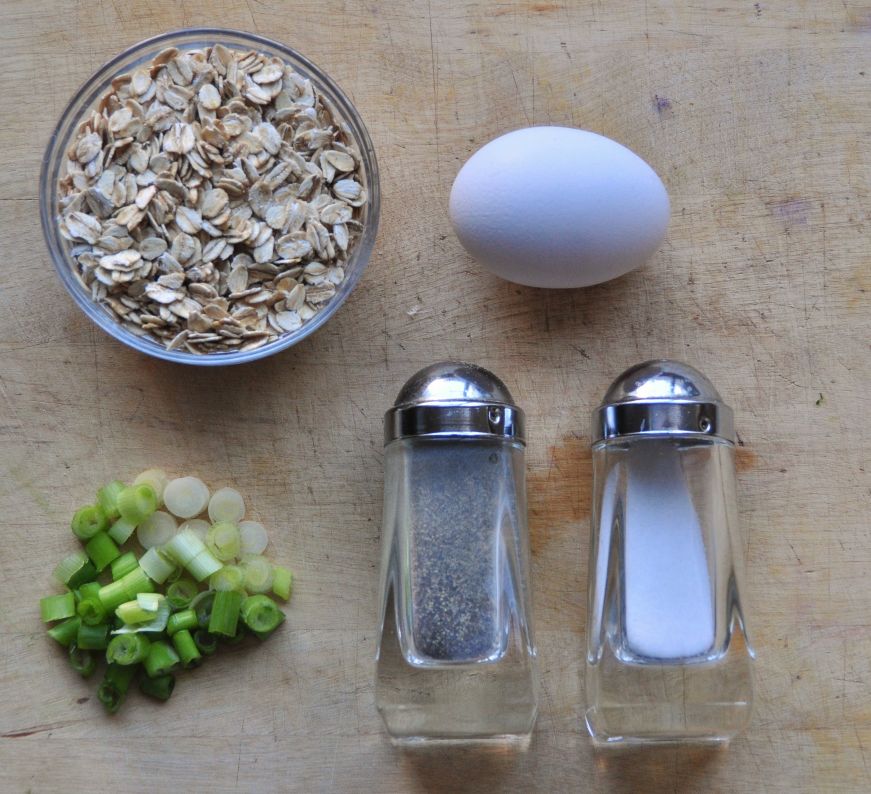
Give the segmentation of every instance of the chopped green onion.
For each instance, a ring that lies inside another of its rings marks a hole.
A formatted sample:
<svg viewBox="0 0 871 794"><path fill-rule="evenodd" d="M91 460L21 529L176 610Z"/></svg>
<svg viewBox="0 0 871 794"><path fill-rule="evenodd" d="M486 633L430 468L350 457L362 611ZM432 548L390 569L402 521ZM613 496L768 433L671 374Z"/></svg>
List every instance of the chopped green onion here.
<svg viewBox="0 0 871 794"><path fill-rule="evenodd" d="M207 630L213 634L218 634L228 637L235 636L241 606L243 599L242 594L236 591L217 591L215 595Z"/></svg>
<svg viewBox="0 0 871 794"><path fill-rule="evenodd" d="M233 565L224 565L221 569L212 575L209 580L209 588L215 590L242 590L244 582L244 575L243 571L239 566Z"/></svg>
<svg viewBox="0 0 871 794"><path fill-rule="evenodd" d="M117 495L117 506L122 519L135 525L140 524L158 508L158 499L154 489L150 484L141 483L126 488Z"/></svg>
<svg viewBox="0 0 871 794"><path fill-rule="evenodd" d="M137 540L144 549L162 546L170 540L177 531L177 520L167 512L158 510L153 513L137 526Z"/></svg>
<svg viewBox="0 0 871 794"><path fill-rule="evenodd" d="M110 566L112 578L115 582L136 568L138 564L136 556L133 552L126 552L111 562Z"/></svg>
<svg viewBox="0 0 871 794"><path fill-rule="evenodd" d="M202 660L202 656L197 647L193 638L188 630L183 629L176 632L172 637L173 644L182 661L182 665L187 669L198 667Z"/></svg>
<svg viewBox="0 0 871 794"><path fill-rule="evenodd" d="M43 622L50 622L72 617L76 614L75 595L69 591L61 595L54 595L45 597L40 600L40 608L41 618Z"/></svg>
<svg viewBox="0 0 871 794"><path fill-rule="evenodd" d="M172 636L177 632L183 630L190 630L198 627L198 620L194 609L188 608L171 615L168 620L166 629L168 634Z"/></svg>
<svg viewBox="0 0 871 794"><path fill-rule="evenodd" d="M97 657L89 650L80 649L77 645L71 644L69 648L69 660L71 665L81 676L86 678L93 674L97 666Z"/></svg>
<svg viewBox="0 0 871 794"><path fill-rule="evenodd" d="M76 643L78 647L84 650L101 650L107 647L110 626L106 623L95 625L89 625L82 622L78 629Z"/></svg>
<svg viewBox="0 0 871 794"><path fill-rule="evenodd" d="M187 569L198 582L201 582L209 577L221 569L222 563L218 560L206 549L198 555L187 565Z"/></svg>
<svg viewBox="0 0 871 794"><path fill-rule="evenodd" d="M211 655L216 651L218 644L218 638L207 631L203 629L198 629L193 636L198 649L203 655Z"/></svg>
<svg viewBox="0 0 871 794"><path fill-rule="evenodd" d="M92 562L88 561L68 582L68 587L73 588L78 588L87 583L93 582L96 578L98 573Z"/></svg>
<svg viewBox="0 0 871 794"><path fill-rule="evenodd" d="M139 684L139 688L142 693L150 697L163 701L168 700L174 690L175 682L175 677L171 674L166 674L152 678L141 678Z"/></svg>
<svg viewBox="0 0 871 794"><path fill-rule="evenodd" d="M103 680L98 689L98 698L109 713L117 712L125 698L131 682L137 671L137 667L133 665L127 665L109 664Z"/></svg>
<svg viewBox="0 0 871 794"><path fill-rule="evenodd" d="M195 610L200 628L207 629L210 620L214 601L216 595L215 591L205 591L200 593L191 601L190 606Z"/></svg>
<svg viewBox="0 0 871 794"><path fill-rule="evenodd" d="M242 561L242 566L244 573L244 585L245 589L252 593L258 594L267 592L271 590L273 581L273 568L271 563L264 557L256 555L246 555Z"/></svg>
<svg viewBox="0 0 871 794"><path fill-rule="evenodd" d="M117 546L110 536L105 532L100 532L92 537L85 546L85 550L99 573L101 571L114 560L118 558L121 554Z"/></svg>
<svg viewBox="0 0 871 794"><path fill-rule="evenodd" d="M109 522L103 508L98 505L90 505L79 509L75 514L71 523L71 527L74 534L81 540L85 541L91 538L100 532L104 532L109 527Z"/></svg>
<svg viewBox="0 0 871 794"><path fill-rule="evenodd" d="M159 593L139 593L136 597L136 601L141 608L153 613L158 611L165 597Z"/></svg>
<svg viewBox="0 0 871 794"><path fill-rule="evenodd" d="M156 547L153 547L148 549L144 555L139 559L139 564L150 578L156 583L160 584L164 583L177 568L174 562L171 560Z"/></svg>
<svg viewBox="0 0 871 794"><path fill-rule="evenodd" d="M68 647L75 642L80 624L80 618L77 616L68 619L54 626L48 630L48 635L64 647Z"/></svg>
<svg viewBox="0 0 871 794"><path fill-rule="evenodd" d="M229 522L236 524L245 516L245 504L242 495L233 488L226 487L218 490L211 497L208 504L208 516L214 522Z"/></svg>
<svg viewBox="0 0 871 794"><path fill-rule="evenodd" d="M147 675L152 678L164 675L174 670L180 661L180 657L172 647L164 641L160 640L151 643L149 651L144 662L144 668Z"/></svg>
<svg viewBox="0 0 871 794"><path fill-rule="evenodd" d="M264 595L254 595L245 599L241 606L240 613L243 621L260 639L264 639L276 629L285 619L284 613L271 599Z"/></svg>
<svg viewBox="0 0 871 794"><path fill-rule="evenodd" d="M112 632L115 635L121 634L145 632L161 632L165 630L170 614L170 607L165 598L161 596L161 600L156 612L146 610L142 611L149 614L150 618L146 621L131 623L126 623ZM136 609L141 609L141 605L137 602L129 602L137 605ZM136 613L133 607L130 607L131 614L135 616Z"/></svg>
<svg viewBox="0 0 871 794"><path fill-rule="evenodd" d="M80 602L86 599L98 596L102 586L98 581L92 581L82 584L80 587L75 593L77 600Z"/></svg>
<svg viewBox="0 0 871 794"><path fill-rule="evenodd" d="M208 521L201 519L190 519L183 522L179 527L179 531L183 531L189 529L195 533L204 543L211 527L210 523Z"/></svg>
<svg viewBox="0 0 871 794"><path fill-rule="evenodd" d="M137 600L132 600L121 604L114 612L126 625L152 621L155 617L156 610L150 610L142 607Z"/></svg>
<svg viewBox="0 0 871 794"><path fill-rule="evenodd" d="M205 542L208 549L217 560L224 562L228 562L239 556L241 548L240 533L236 524L226 521L214 523L210 529Z"/></svg>
<svg viewBox="0 0 871 794"><path fill-rule="evenodd" d="M166 508L176 516L186 519L195 517L205 510L209 501L209 491L206 485L196 477L189 476L175 479L169 482L164 490L163 498Z"/></svg>
<svg viewBox="0 0 871 794"><path fill-rule="evenodd" d="M106 652L106 658L108 662L123 665L131 665L144 661L149 651L151 643L144 634L122 634L113 637L109 642Z"/></svg>
<svg viewBox="0 0 871 794"><path fill-rule="evenodd" d="M71 579L81 572L84 567L89 564L89 559L86 553L81 550L77 550L63 559L55 568L53 572L53 577L61 584L73 588L79 585L74 585L70 586Z"/></svg>
<svg viewBox="0 0 871 794"><path fill-rule="evenodd" d="M289 600L292 590L293 573L286 568L279 566L273 566L273 577L272 590L275 595L285 601Z"/></svg>
<svg viewBox="0 0 871 794"><path fill-rule="evenodd" d="M198 592L198 585L191 580L182 578L172 583L168 588L166 594L167 599L172 609L177 610L187 608Z"/></svg>
<svg viewBox="0 0 871 794"><path fill-rule="evenodd" d="M112 525L108 531L109 536L118 544L123 544L128 540L136 529L136 525L122 518L118 518Z"/></svg>
<svg viewBox="0 0 871 794"><path fill-rule="evenodd" d="M138 593L151 591L154 585L142 569L138 567L124 576L119 580L103 586L99 592L99 597L107 611L112 611L126 601L135 599Z"/></svg>
<svg viewBox="0 0 871 794"><path fill-rule="evenodd" d="M164 547L164 551L177 562L188 570L197 581L203 581L222 567L221 562L213 557L203 542L192 530L187 529L180 532L170 539Z"/></svg>
<svg viewBox="0 0 871 794"><path fill-rule="evenodd" d="M163 494L166 486L169 480L165 471L158 468L152 468L141 473L133 480L133 485L145 484L150 485L155 493L159 504L163 504Z"/></svg>
<svg viewBox="0 0 871 794"><path fill-rule="evenodd" d="M107 618L108 612L103 604L97 595L88 595L81 598L78 605L77 610L78 615L83 623L90 626L98 625L105 622Z"/></svg>
<svg viewBox="0 0 871 794"><path fill-rule="evenodd" d="M118 519L120 514L117 507L117 499L119 494L127 486L118 479L107 484L98 490L97 495L97 502L104 511L110 521L114 521Z"/></svg>
<svg viewBox="0 0 871 794"><path fill-rule="evenodd" d="M262 554L268 544L268 537L266 529L261 523L253 521L241 521L239 525L241 540L241 551L243 555L253 554L258 555Z"/></svg>

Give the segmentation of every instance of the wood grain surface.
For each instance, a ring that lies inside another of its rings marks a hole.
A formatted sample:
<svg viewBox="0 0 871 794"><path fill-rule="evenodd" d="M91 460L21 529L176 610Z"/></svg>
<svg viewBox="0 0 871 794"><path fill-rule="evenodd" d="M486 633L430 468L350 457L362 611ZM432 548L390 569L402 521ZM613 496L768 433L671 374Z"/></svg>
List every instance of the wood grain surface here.
<svg viewBox="0 0 871 794"><path fill-rule="evenodd" d="M871 791L871 542L868 420L871 257L868 244L871 167L871 4L846 1L633 0L533 2L197 0L165 1L4 0L0 6L0 166L0 517L0 791L23 792L791 791ZM51 128L79 83L121 49L158 32L197 24L233 27L271 36L298 49L333 75L354 100L370 130L380 161L384 208L376 252L354 295L325 327L297 347L255 365L207 372L150 360L109 339L78 311L53 272L39 228L37 174ZM582 724L590 476L589 415L613 377L627 365L662 355L701 367L735 409L741 444L740 492L749 615L758 653L757 706L751 730L724 752L667 749L621 754L594 753ZM526 754L461 750L404 753L390 747L373 704L373 656L382 487L381 416L403 381L418 368L448 356L477 361L504 377L528 415L534 598L543 683L541 713ZM239 488L272 531L274 557L289 561L298 576L288 624L264 647L231 651L181 680L170 704L157 706L138 696L113 720L103 716L91 683L77 679L39 625L37 599L51 590L50 568L74 546L66 527L72 510L113 474L129 478L150 464ZM463 252L449 226L446 205L452 179L470 153L505 130L545 123L574 125L611 136L638 152L663 176L674 213L665 245L646 267L613 283L575 292L522 289L487 275Z"/></svg>

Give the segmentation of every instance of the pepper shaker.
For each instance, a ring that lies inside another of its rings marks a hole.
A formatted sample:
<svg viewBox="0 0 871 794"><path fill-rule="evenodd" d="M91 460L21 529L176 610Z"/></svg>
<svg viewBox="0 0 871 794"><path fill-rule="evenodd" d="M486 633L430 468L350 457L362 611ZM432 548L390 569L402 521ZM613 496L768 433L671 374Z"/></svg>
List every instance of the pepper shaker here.
<svg viewBox="0 0 871 794"><path fill-rule="evenodd" d="M727 741L749 722L753 696L751 668L754 653L747 634L740 585L733 414L707 378L691 367L671 360L648 361L624 372L613 382L593 420L593 497L586 671L587 727L597 745L659 741Z"/></svg>
<svg viewBox="0 0 871 794"><path fill-rule="evenodd" d="M530 612L524 418L504 384L490 372L472 364L445 362L422 369L405 384L385 418L385 480L380 591L380 633L377 652L376 704L394 741L507 739L523 740L531 734L537 711L537 675Z"/></svg>

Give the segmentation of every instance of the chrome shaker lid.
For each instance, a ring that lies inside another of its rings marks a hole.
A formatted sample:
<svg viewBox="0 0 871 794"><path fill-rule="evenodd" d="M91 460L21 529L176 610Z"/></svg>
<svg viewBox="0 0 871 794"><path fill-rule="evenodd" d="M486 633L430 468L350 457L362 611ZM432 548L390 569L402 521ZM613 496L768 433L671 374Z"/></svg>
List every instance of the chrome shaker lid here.
<svg viewBox="0 0 871 794"><path fill-rule="evenodd" d="M524 414L514 403L510 392L502 381L486 369L473 364L449 361L437 363L419 371L409 379L401 389L392 408L385 415L385 445L400 438L423 436L449 438L507 438L525 444Z"/></svg>
<svg viewBox="0 0 871 794"><path fill-rule="evenodd" d="M620 436L643 434L688 434L714 436L734 441L734 423L732 410L726 405L713 385L703 374L691 366L669 359L660 359L645 362L627 369L611 385L594 415L592 438L594 442Z"/></svg>

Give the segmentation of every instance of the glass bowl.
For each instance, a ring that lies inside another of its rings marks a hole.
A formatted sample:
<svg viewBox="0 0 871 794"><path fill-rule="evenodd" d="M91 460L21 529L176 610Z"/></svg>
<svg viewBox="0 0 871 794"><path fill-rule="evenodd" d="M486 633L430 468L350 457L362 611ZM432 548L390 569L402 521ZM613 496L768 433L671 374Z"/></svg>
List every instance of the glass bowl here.
<svg viewBox="0 0 871 794"><path fill-rule="evenodd" d="M104 331L135 350L168 361L205 366L216 366L248 362L268 356L294 345L314 332L330 319L355 287L370 257L376 237L380 210L379 176L375 154L367 131L356 109L332 79L307 59L289 47L254 34L223 29L201 28L169 32L143 41L125 50L98 70L75 94L63 112L47 146L40 173L40 214L44 236L56 270L64 286L84 313ZM162 50L169 47L181 49L202 48L217 43L236 49L249 49L280 58L310 80L332 104L341 120L349 125L362 158L360 179L369 194L369 200L360 210L361 231L345 267L345 278L338 286L335 294L318 313L296 330L284 333L272 341L252 350L195 354L185 350L169 350L162 344L150 338L135 335L118 322L107 308L95 302L74 274L75 263L69 252L69 244L61 235L57 224L58 208L57 183L66 159L66 153L80 124L109 88L114 78L150 61Z"/></svg>

